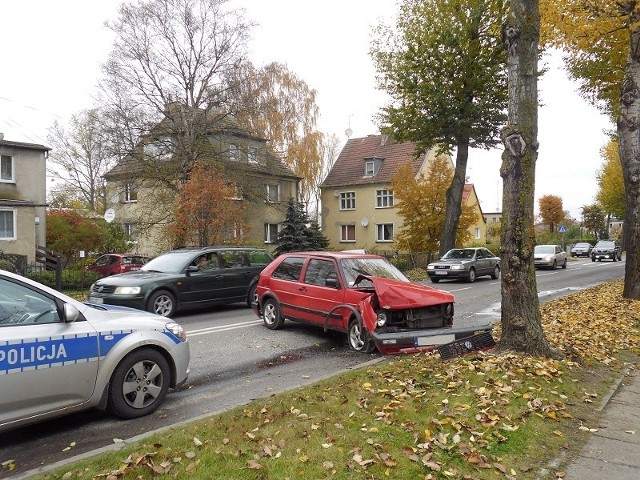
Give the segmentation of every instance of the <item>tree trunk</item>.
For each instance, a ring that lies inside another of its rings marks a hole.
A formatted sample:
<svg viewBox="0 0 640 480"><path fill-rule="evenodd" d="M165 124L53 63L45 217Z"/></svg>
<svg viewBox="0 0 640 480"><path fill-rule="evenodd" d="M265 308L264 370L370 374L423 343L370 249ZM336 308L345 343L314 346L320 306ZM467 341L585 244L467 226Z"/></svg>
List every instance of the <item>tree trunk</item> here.
<svg viewBox="0 0 640 480"><path fill-rule="evenodd" d="M546 341L542 327L533 257L533 250L535 242L534 227L534 203L535 169L538 145L537 136L537 94L539 22L538 0L511 0L509 16L503 27L503 36L508 55L508 73L509 95L508 123L501 133L505 149L502 155L501 175L503 179L503 207L501 243L502 278L501 285L502 309L501 318L502 334L498 349L506 350L510 349L538 356L551 356L555 354Z"/></svg>
<svg viewBox="0 0 640 480"><path fill-rule="evenodd" d="M446 193L445 220L440 245L439 253L441 258L447 251L455 247L456 234L462 209L462 197L466 178L469 144L469 140L467 139L457 145L456 161L453 179Z"/></svg>
<svg viewBox="0 0 640 480"><path fill-rule="evenodd" d="M639 128L640 108L640 29L633 27L630 31L630 48L626 66L621 94L621 111L618 123L618 132L620 153L626 197L626 206L623 230L624 234L623 243L626 249L625 275L623 297L629 299L640 299L640 148L640 132ZM634 18L632 24L636 26L639 18Z"/></svg>

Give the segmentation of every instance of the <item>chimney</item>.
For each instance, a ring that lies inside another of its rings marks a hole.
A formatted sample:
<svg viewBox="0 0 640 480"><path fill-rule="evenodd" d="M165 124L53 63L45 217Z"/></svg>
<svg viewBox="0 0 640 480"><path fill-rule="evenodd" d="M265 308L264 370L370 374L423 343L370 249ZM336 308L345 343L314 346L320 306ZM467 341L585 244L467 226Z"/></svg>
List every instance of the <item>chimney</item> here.
<svg viewBox="0 0 640 480"><path fill-rule="evenodd" d="M388 135L383 134L382 136L381 134L381 146L385 146L388 140Z"/></svg>
<svg viewBox="0 0 640 480"><path fill-rule="evenodd" d="M4 133L0 132L0 141L4 140Z"/></svg>

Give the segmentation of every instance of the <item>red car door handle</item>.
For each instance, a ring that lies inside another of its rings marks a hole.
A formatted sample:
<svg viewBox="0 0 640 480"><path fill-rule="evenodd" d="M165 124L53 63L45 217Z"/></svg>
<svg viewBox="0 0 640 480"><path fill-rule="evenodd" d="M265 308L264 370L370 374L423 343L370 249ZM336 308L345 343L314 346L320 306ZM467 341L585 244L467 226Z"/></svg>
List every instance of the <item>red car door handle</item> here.
<svg viewBox="0 0 640 480"><path fill-rule="evenodd" d="M306 291L306 287L299 287L299 291Z"/></svg>

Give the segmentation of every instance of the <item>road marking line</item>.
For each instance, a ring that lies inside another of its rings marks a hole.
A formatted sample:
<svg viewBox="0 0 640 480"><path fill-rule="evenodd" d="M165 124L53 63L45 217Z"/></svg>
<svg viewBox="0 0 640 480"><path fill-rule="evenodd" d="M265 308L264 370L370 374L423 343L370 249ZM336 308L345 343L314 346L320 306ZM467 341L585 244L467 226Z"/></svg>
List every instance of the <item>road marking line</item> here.
<svg viewBox="0 0 640 480"><path fill-rule="evenodd" d="M235 324L218 326L201 329L193 330L191 331L187 330L187 336L195 336L212 333L226 331L254 326L262 323L263 321L260 319L252 321Z"/></svg>

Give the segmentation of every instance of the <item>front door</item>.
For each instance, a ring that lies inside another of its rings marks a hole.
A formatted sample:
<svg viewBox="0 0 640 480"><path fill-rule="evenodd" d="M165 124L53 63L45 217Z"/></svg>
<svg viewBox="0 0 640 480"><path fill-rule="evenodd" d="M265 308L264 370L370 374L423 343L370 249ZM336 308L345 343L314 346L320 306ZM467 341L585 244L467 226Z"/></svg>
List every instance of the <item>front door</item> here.
<svg viewBox="0 0 640 480"><path fill-rule="evenodd" d="M346 315L344 309L333 310L336 306L344 303L344 285L341 285L337 272L337 266L332 260L311 258L308 263L302 281L299 285L298 292L299 299L298 304L303 307L300 312L300 318L313 323L346 330L342 317Z"/></svg>

